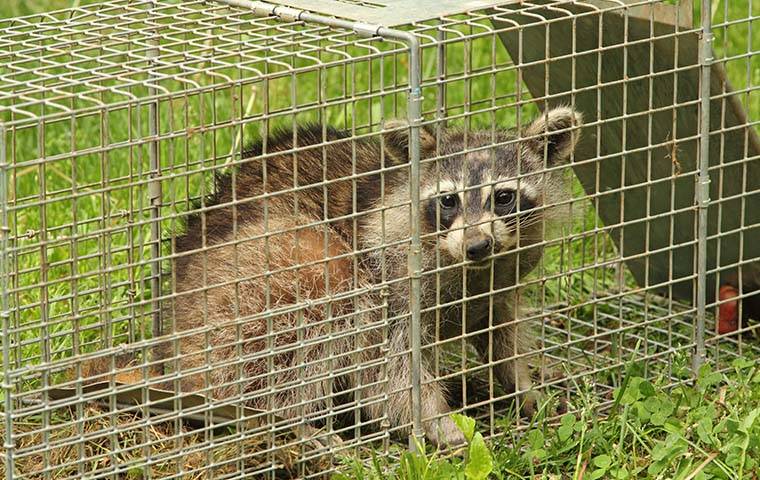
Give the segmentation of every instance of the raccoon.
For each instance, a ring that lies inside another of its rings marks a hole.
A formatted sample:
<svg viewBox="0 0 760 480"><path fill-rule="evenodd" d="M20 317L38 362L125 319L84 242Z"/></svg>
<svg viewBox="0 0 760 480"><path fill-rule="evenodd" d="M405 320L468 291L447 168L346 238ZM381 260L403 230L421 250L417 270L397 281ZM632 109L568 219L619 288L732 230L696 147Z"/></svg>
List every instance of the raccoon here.
<svg viewBox="0 0 760 480"><path fill-rule="evenodd" d="M515 142L514 134L508 131L483 132L444 131L437 139L429 132L423 136L422 158L440 157L436 162L423 162L421 176L422 276L421 281L423 346L465 334L484 362L492 364L495 376L506 390L523 392L524 412L530 414L535 408L536 396L530 393L531 383L528 355L532 345L524 326L516 322L519 305L515 285L537 265L543 253L544 230L561 210L556 206L568 195L567 182L559 166L568 161L578 141L582 115L569 108L561 107L545 112L524 130L525 141ZM362 224L361 243L369 252L366 264L375 277L399 278L409 274L403 260L407 257L409 244L400 241L409 235L410 219L405 207L394 207L381 213L375 208ZM459 444L465 440L447 414L450 410L444 383L436 382L430 359L422 356L422 417L430 420L425 427L426 436L435 443ZM395 282L389 295L390 311L400 314L408 308L409 282ZM403 174L386 188L390 192L384 203L402 206L409 197L409 183ZM400 322L393 327L390 351L398 352L407 349L408 323ZM404 424L410 421L407 398L400 394L394 400L391 423ZM405 358L395 367L397 388L410 381ZM394 245L383 250L376 248L384 244Z"/></svg>
<svg viewBox="0 0 760 480"><path fill-rule="evenodd" d="M167 317L174 320L165 333L177 339L163 343L158 353L174 376L173 385L186 392L205 393L217 399L236 399L286 418L311 420L339 411L342 403L361 398L362 415L369 423L386 417L393 429L404 430L411 422L409 334L409 273L407 263L411 225L407 130L403 123L387 124L384 136L352 137L346 132L314 125L275 134L266 140L243 151L244 160L234 174L217 176L213 195L204 202L205 212L188 217L185 232L174 239L174 290ZM565 192L562 175L551 169L567 161L577 141L581 116L567 107L547 111L525 129L526 139L516 142L513 133L421 129L422 273L422 304L423 346L465 333L506 390L528 393L531 385L526 334L517 322L515 286L540 260L548 209ZM436 445L459 445L465 440L446 414L451 410L445 387L435 379L429 358L422 358L422 403L425 435Z"/></svg>

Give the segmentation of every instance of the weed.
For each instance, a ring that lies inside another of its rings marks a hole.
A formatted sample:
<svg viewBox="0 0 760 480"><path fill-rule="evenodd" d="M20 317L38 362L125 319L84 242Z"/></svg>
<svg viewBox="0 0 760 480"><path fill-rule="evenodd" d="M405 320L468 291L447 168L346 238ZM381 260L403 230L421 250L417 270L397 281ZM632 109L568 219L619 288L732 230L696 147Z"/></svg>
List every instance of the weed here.
<svg viewBox="0 0 760 480"><path fill-rule="evenodd" d="M631 364L622 385L615 392L612 406L606 416L590 390L582 390L577 412L563 414L557 421L549 422L547 418L537 418L526 431L516 435L512 425L502 425L503 432L488 445L477 431L475 419L455 415L455 420L469 440L466 455L445 457L439 452L405 453L398 463L373 457L371 467L356 460L347 461L348 469L334 477L338 480L412 480L453 478L470 479L544 478L551 479L624 479L643 478L692 480L723 479L757 479L760 457L760 371L754 361L741 358L734 361L730 372L716 372L708 365L703 366L695 383L684 382L670 389L663 388L668 381L664 376L651 381L639 376L644 365Z"/></svg>

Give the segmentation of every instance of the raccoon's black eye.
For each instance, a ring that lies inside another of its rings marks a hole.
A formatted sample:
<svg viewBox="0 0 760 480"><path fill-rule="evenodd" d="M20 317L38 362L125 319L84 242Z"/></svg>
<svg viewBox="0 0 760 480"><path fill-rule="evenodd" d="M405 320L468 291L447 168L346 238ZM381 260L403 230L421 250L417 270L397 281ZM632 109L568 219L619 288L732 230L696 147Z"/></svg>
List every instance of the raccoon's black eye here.
<svg viewBox="0 0 760 480"><path fill-rule="evenodd" d="M508 206L514 203L515 199L515 192L511 190L503 190L496 192L495 199L496 205L501 206Z"/></svg>
<svg viewBox="0 0 760 480"><path fill-rule="evenodd" d="M452 209L456 207L458 202L458 197L453 194L447 194L440 197L440 204L442 208L447 209Z"/></svg>

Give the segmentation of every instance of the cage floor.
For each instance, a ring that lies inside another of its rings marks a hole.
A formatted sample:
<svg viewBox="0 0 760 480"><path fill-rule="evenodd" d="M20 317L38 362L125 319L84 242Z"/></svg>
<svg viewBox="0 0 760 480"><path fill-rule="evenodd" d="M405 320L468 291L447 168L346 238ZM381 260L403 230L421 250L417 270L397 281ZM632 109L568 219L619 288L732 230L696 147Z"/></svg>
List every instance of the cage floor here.
<svg viewBox="0 0 760 480"><path fill-rule="evenodd" d="M73 407L60 408L50 417L50 423L29 421L16 425L16 470L21 478L40 478L46 472L55 472L55 478L74 478L83 474L110 475L114 472L149 472L152 477L206 478L212 470L214 478L236 478L241 475L260 475L266 473L273 478L321 478L339 465L341 456L369 458L371 449L394 457L407 443L383 433L347 427L341 438L333 434L311 432L319 441L311 442L295 427L282 427L274 448L257 434L239 428L240 423L223 428L194 428L182 422L154 422L141 417L141 409L113 414L104 406L89 404L83 408L84 417L78 420ZM694 308L650 295L624 294L589 304L580 308L557 305L544 309L540 347L539 389L564 401L564 409L574 409L573 399L580 388L596 392L600 413L612 400L612 394L632 364L638 365L638 371L650 378L660 378L666 386L689 380L694 333ZM465 398L462 410L479 420L482 431L493 438L502 435L507 424L512 430L528 424L514 415L514 401L488 385L487 369L474 367L466 383L469 395L459 392L452 397ZM751 327L740 335L717 337L708 335L709 358L718 368L727 367L736 357L760 355L760 343ZM715 330L712 316L707 319L706 332ZM462 376L452 372L449 377L454 385ZM76 457L91 460L86 466L77 461Z"/></svg>

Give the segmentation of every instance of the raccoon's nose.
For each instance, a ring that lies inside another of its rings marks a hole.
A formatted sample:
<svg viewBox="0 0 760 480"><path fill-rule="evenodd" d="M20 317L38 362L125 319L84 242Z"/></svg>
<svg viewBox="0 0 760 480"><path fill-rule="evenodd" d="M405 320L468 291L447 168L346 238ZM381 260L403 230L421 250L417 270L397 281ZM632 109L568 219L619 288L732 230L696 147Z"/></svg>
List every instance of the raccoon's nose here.
<svg viewBox="0 0 760 480"><path fill-rule="evenodd" d="M482 239L476 240L467 246L466 250L467 258L472 261L477 261L481 260L490 254L492 249L493 242L491 238Z"/></svg>

